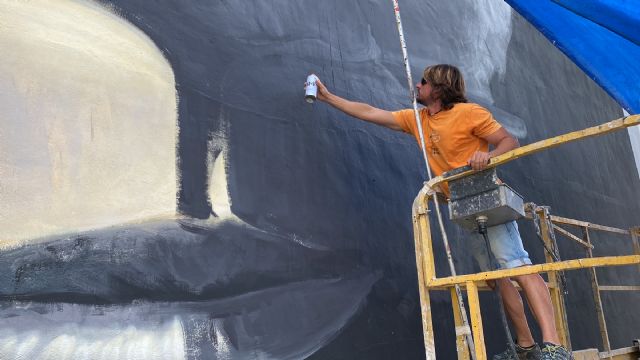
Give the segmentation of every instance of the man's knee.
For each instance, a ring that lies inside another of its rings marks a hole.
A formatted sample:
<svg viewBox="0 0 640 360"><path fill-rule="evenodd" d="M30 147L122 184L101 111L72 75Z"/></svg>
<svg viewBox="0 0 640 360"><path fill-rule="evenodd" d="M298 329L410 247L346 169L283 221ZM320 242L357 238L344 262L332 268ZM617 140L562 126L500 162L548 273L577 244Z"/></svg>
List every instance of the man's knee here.
<svg viewBox="0 0 640 360"><path fill-rule="evenodd" d="M488 280L486 282L489 287L493 290L495 290L496 286L496 281L499 281L501 287L507 286L511 284L510 279L506 278L507 279Z"/></svg>
<svg viewBox="0 0 640 360"><path fill-rule="evenodd" d="M522 288L526 288L528 284L529 285L534 284L542 284L546 285L543 278L538 274L524 274L526 275L521 275L513 277L513 280L517 282L520 286Z"/></svg>

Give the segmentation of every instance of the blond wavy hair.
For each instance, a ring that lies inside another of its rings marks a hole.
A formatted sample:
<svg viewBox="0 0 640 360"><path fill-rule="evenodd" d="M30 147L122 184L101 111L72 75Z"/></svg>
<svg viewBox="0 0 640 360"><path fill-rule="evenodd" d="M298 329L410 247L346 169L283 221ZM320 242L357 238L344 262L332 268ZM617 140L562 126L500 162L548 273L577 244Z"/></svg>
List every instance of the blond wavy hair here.
<svg viewBox="0 0 640 360"><path fill-rule="evenodd" d="M431 86L433 90L435 98L441 100L443 108L447 110L452 108L457 103L464 103L468 102L465 93L465 84L462 74L458 68L452 65L447 64L431 65L424 70L423 77Z"/></svg>

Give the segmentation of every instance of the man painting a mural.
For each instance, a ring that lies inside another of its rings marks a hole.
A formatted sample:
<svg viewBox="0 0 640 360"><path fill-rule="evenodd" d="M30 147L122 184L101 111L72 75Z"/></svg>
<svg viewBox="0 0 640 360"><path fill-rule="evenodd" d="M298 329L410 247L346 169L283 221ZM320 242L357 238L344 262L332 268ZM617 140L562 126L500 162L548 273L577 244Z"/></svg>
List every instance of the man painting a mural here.
<svg viewBox="0 0 640 360"><path fill-rule="evenodd" d="M299 82L316 68L333 94L395 110L406 94L400 75L397 37L390 0L346 1L50 0L0 1L0 226L0 360L343 360L436 359L456 359L458 324L451 319L449 294L439 290L433 295L433 323L439 332L430 349L425 343L423 316L409 204L422 184L423 162L413 140L399 131L418 135L409 112L388 112L333 97L321 83L321 101L342 103L399 132L345 118L349 116L327 105L310 106L302 100ZM579 53L564 53L579 34L591 47L604 22L585 24L585 16L571 13L560 2L578 7L587 0L431 0L400 0L407 13L405 30L429 45L412 48L411 57L423 64L463 63L465 78L449 82L466 90L450 98L442 96L441 74L428 74L419 87L434 165L441 171L470 162L475 168L492 167L497 154L523 144L619 118L624 107L631 115L640 112L638 45L615 33L604 33L605 52L578 45ZM630 229L640 212L640 183L630 136L620 133L520 160L502 173L504 179L560 216ZM640 331L640 312L625 311L640 302L640 292L596 307L588 274L569 278L568 319L556 315L557 336L548 307L548 294L537 277L519 279L543 333L526 323L521 297L507 282L503 287L523 357L562 355L566 350L532 340L563 344L577 359L587 345L607 359L612 349L627 348ZM505 240L516 253L506 255L507 272L532 271L544 249L531 247L536 229L506 224L492 240ZM505 350L499 326L485 331L486 347L473 352L477 360L485 360ZM625 253L629 244L590 234L600 253ZM598 274L618 287L627 279L638 280L636 266ZM471 256L461 256L456 265L467 275L476 266ZM454 253L464 253L472 242L485 252L483 243L469 239L453 244ZM557 248L568 258L584 248L567 241ZM612 342L598 342L605 312ZM560 288L549 281L554 307ZM450 139L461 131L463 145ZM571 339L561 325L571 324ZM620 15L603 16L618 23Z"/></svg>
<svg viewBox="0 0 640 360"><path fill-rule="evenodd" d="M424 106L420 112L429 164L436 176L468 164L475 170L483 170L492 158L519 147L518 141L494 119L490 112L478 105L467 101L463 76L458 68L451 65L442 64L427 67L420 82L416 84L416 101ZM532 311L542 331L543 347L539 346L534 339L528 325L522 300L518 291L508 278L498 280L500 292L506 310L514 326L517 338L516 351L520 359L571 359L569 352L561 344L555 326L552 304L548 288L539 273L512 277L523 290ZM392 129L414 135L420 144L420 134L415 122L413 108L394 112L380 109L364 103L350 101L331 93L322 82L317 80L318 99L356 118ZM523 246L516 221L488 227L491 250L501 269L506 269L529 265L531 261ZM476 233L475 239L467 239L472 243L473 254L483 271L489 271L489 265L480 245L482 241ZM494 360L514 358L509 350L494 356ZM442 190L447 197L450 190L444 185ZM489 145L493 148L490 152Z"/></svg>

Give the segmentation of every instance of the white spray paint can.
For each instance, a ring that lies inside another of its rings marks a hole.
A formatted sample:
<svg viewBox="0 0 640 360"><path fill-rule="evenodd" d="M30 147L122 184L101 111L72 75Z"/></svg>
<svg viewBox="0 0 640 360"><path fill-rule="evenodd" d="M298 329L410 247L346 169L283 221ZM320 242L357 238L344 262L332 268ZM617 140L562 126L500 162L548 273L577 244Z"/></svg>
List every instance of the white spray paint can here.
<svg viewBox="0 0 640 360"><path fill-rule="evenodd" d="M307 79L305 83L305 99L308 103L312 103L316 100L317 96L317 86L316 82L318 79L316 75L312 74L307 77Z"/></svg>

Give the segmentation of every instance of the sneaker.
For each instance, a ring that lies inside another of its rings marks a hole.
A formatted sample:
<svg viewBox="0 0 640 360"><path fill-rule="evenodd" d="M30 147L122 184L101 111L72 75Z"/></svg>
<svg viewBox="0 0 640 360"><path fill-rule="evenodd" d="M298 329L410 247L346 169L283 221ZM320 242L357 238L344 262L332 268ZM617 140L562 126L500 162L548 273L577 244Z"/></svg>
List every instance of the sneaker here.
<svg viewBox="0 0 640 360"><path fill-rule="evenodd" d="M543 345L541 352L542 354L541 360L573 360L573 358L567 349L563 346L545 342Z"/></svg>
<svg viewBox="0 0 640 360"><path fill-rule="evenodd" d="M511 353L510 348L501 353L496 355L491 359L496 360L537 360L541 359L541 349L537 343L532 346L528 348L524 348L515 343L516 352L519 358L514 359Z"/></svg>

